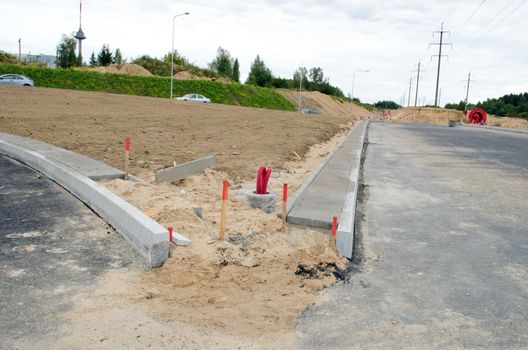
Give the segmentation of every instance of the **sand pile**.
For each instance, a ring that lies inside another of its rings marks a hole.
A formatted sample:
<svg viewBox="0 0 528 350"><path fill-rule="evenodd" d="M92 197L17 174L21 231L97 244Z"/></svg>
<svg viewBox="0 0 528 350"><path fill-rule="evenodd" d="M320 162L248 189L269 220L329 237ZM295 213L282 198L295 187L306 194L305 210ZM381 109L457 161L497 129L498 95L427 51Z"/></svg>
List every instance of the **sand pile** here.
<svg viewBox="0 0 528 350"><path fill-rule="evenodd" d="M302 91L302 108L315 108L324 115L337 116L344 116L365 117L376 114L356 104L353 104L349 102L343 102L336 98L317 91ZM280 89L279 92L297 107L299 103L299 91L292 90Z"/></svg>
<svg viewBox="0 0 528 350"><path fill-rule="evenodd" d="M120 307L109 303L108 307L121 308L128 303L148 302L149 317L158 318L164 322L183 322L187 325L215 333L220 332L229 339L252 339L251 344L257 339L266 338L268 342L282 344L291 337L299 313L320 298L317 291L335 282L339 270L347 266L347 260L337 255L330 246L330 238L327 231L289 226L287 234L280 231L281 221L277 216L251 208L237 198L237 189L253 183L238 183L230 180L230 194L227 213L226 241L218 241L221 186L226 173L207 169L204 173L190 177L177 184L138 183L115 180L102 183L108 188L142 210L165 227L170 226L191 239L193 243L187 247L173 247L171 258L161 267L150 273L131 275L116 275L97 288L104 300L121 299ZM312 147L304 159L286 163L284 171L271 175L270 190L279 193L283 183L288 182L293 191L301 184L311 171L339 142L346 133L341 133L326 143Z"/></svg>
<svg viewBox="0 0 528 350"><path fill-rule="evenodd" d="M192 73L193 72L187 71L180 71L174 74L174 79L183 80L210 80L209 78L203 77L200 76Z"/></svg>
<svg viewBox="0 0 528 350"><path fill-rule="evenodd" d="M152 76L154 75L141 66L136 64L127 64L117 65L113 64L108 66L94 67L83 67L82 70L89 70L96 71L100 73L126 74L133 75L148 76Z"/></svg>

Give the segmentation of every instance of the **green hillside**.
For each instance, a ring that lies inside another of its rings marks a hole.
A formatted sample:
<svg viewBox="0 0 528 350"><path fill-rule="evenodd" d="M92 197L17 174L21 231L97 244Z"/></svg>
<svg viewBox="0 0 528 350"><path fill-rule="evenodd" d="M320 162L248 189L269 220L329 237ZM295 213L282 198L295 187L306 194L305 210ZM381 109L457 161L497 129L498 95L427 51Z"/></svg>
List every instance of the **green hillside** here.
<svg viewBox="0 0 528 350"><path fill-rule="evenodd" d="M34 80L36 85L42 87L95 91L124 94L168 98L170 93L170 77L150 77L82 71L69 69L55 69L33 66L25 66L14 64L0 64L0 74L14 73L24 75ZM271 109L286 110L294 110L294 106L281 95L272 89L235 83L227 84L203 80L174 80L174 96L179 96L191 93L198 93L206 96L216 103Z"/></svg>

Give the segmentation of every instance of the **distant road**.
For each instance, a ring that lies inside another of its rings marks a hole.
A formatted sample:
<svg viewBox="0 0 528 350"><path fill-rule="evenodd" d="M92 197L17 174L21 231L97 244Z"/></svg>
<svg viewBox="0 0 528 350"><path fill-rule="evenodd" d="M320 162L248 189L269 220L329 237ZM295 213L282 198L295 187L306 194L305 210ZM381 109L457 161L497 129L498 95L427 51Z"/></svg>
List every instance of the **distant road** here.
<svg viewBox="0 0 528 350"><path fill-rule="evenodd" d="M329 290L328 301L305 312L299 323L299 347L314 349L453 349L462 348L511 349L528 347L528 135L463 128L450 128L432 125L372 123L369 129L369 140L363 172L364 193L359 207L360 229L358 248L360 255L359 272L351 273L348 283L339 284Z"/></svg>

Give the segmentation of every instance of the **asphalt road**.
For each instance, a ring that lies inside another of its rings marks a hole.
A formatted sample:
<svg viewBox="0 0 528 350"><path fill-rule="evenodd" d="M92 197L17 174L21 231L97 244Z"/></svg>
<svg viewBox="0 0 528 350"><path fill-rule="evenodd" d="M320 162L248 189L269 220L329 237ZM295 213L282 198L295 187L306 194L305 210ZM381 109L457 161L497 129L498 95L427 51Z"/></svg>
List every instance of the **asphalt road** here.
<svg viewBox="0 0 528 350"><path fill-rule="evenodd" d="M515 349L528 347L528 135L427 125L372 123L369 129L366 156L362 174L363 189L359 199L358 228L354 269L345 283L339 283L330 289L325 302L309 308L298 322L298 347L308 349Z"/></svg>
<svg viewBox="0 0 528 350"><path fill-rule="evenodd" d="M77 293L89 291L103 273L112 269L137 266L142 261L124 239L88 208L60 186L31 169L9 158L0 155L0 349L17 349L22 344L30 344L34 341L61 336L61 315L71 307L71 300Z"/></svg>

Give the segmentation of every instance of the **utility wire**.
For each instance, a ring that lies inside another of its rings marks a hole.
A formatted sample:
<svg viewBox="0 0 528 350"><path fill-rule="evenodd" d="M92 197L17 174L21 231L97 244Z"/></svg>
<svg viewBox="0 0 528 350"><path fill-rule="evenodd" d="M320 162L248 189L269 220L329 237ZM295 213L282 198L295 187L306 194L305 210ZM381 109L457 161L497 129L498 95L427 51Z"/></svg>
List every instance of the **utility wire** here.
<svg viewBox="0 0 528 350"><path fill-rule="evenodd" d="M444 23L447 24L452 17L456 12L461 2L461 0L458 0L457 2L451 9L446 16Z"/></svg>
<svg viewBox="0 0 528 350"><path fill-rule="evenodd" d="M491 23L495 21L504 11L510 7L513 3L517 1L518 0L511 0L498 12L496 12L493 16L493 17L488 20L484 21L484 25L483 25L476 31L467 37L466 39L462 40L460 44L463 44L470 41L477 34L483 30L487 26Z"/></svg>
<svg viewBox="0 0 528 350"><path fill-rule="evenodd" d="M465 28L470 21L471 21L474 16L484 4L486 1L487 0L482 0L480 4L478 6L473 12L468 19L469 20L466 20L461 28L457 31L455 33L453 36L453 37L457 37Z"/></svg>
<svg viewBox="0 0 528 350"><path fill-rule="evenodd" d="M499 25L501 24L514 13L523 5L528 1L528 0L524 0L520 3L510 12L498 22L487 31L484 33L470 44L460 51L455 57L459 56L468 49L470 48L483 38L486 35L493 30Z"/></svg>

